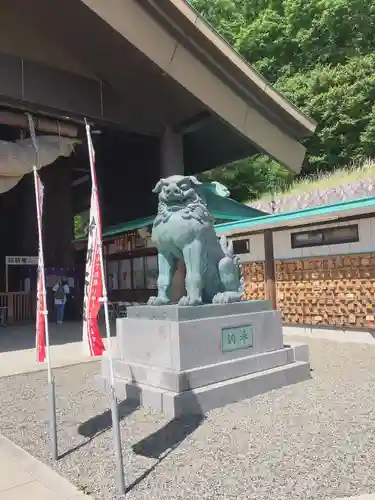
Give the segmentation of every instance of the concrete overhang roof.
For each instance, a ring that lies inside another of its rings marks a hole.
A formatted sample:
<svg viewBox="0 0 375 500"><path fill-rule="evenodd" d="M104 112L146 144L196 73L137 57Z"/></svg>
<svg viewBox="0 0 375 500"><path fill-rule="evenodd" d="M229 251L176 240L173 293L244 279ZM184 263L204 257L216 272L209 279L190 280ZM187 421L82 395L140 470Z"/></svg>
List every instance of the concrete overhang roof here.
<svg viewBox="0 0 375 500"><path fill-rule="evenodd" d="M253 67L210 25L204 19L186 0L166 0L162 2L155 0L140 0L141 4L152 12L154 17L175 33L176 39L180 35L198 58L202 58L209 67L215 67L229 86L234 88L245 98L264 111L265 115L272 116L279 120L281 126L285 126L285 121L293 131L296 137L303 138L312 134L316 128L316 122L301 111L280 93Z"/></svg>
<svg viewBox="0 0 375 500"><path fill-rule="evenodd" d="M4 41L13 37L17 46L12 52L27 59L29 51L32 60L97 81L102 90L101 117L135 132L151 135L160 135L168 126L184 133L185 164L188 171L204 170L260 152L265 152L296 173L300 170L306 150L299 141L314 132L316 124L283 97L247 63L183 0L63 0L6 0L1 4L2 28L11 24L5 20L8 13L13 23L24 22L17 32L13 28L7 38L3 28L0 40L0 52ZM32 55L29 49L36 37L41 37L40 45L46 51L36 50ZM59 79L55 76L55 94L59 92ZM20 47L22 35L24 46Z"/></svg>
<svg viewBox="0 0 375 500"><path fill-rule="evenodd" d="M178 83L192 95L197 97L203 106L202 111L208 110L235 130L259 151L265 152L296 172L300 170L306 149L300 144L299 140L313 133L317 124L301 112L281 95L231 48L203 19L188 3L182 0L113 0L107 3L100 0L80 0L89 8L157 65L165 77L169 77ZM186 117L187 122L195 117Z"/></svg>

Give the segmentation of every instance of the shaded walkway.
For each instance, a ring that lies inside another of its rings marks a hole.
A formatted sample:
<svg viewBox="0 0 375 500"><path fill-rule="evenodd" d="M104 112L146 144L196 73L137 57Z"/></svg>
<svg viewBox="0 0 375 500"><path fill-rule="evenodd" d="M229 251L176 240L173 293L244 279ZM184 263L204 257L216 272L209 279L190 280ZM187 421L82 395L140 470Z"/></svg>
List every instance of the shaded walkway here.
<svg viewBox="0 0 375 500"><path fill-rule="evenodd" d="M35 344L35 324L9 326L0 330L0 377L26 373L46 369L46 364L41 364L36 362ZM67 322L62 325L57 325L54 323L50 323L51 362L54 367L60 367L80 363L93 361L96 358L91 358L83 354L81 341L82 337L82 322ZM115 325L113 323L111 331L113 337L115 333ZM101 332L105 332L104 326L101 324Z"/></svg>

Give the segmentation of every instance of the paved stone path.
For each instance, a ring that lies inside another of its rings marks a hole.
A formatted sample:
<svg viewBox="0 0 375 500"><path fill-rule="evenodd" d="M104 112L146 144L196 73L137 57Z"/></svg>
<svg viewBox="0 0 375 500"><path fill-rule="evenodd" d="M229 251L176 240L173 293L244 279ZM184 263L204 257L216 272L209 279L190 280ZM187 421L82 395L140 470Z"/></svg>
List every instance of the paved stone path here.
<svg viewBox="0 0 375 500"><path fill-rule="evenodd" d="M79 491L70 483L50 468L37 460L2 436L0 436L0 500L83 500L89 498Z"/></svg>

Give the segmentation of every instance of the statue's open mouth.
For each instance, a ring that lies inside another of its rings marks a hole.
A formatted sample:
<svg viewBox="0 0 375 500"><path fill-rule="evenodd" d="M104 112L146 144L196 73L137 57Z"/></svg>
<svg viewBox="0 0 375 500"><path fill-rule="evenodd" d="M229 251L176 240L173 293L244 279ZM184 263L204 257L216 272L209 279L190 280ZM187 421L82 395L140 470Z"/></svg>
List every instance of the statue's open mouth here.
<svg viewBox="0 0 375 500"><path fill-rule="evenodd" d="M181 209L183 206L183 204L181 203L167 203L167 206L170 211L176 211L181 210Z"/></svg>
<svg viewBox="0 0 375 500"><path fill-rule="evenodd" d="M164 200L166 204L170 207L174 205L181 205L185 203L185 197L182 195L174 194L166 195Z"/></svg>

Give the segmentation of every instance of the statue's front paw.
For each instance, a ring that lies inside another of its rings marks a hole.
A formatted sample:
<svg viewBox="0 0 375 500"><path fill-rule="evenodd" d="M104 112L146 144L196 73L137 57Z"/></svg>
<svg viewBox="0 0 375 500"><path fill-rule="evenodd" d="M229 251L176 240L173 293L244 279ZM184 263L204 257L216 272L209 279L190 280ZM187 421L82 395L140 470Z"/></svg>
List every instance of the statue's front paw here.
<svg viewBox="0 0 375 500"><path fill-rule="evenodd" d="M226 304L231 302L231 294L227 292L222 292L224 293L218 292L213 298L212 303L217 304Z"/></svg>
<svg viewBox="0 0 375 500"><path fill-rule="evenodd" d="M169 304L170 300L166 297L163 297L154 296L150 297L147 304L150 305L154 306L165 305Z"/></svg>
<svg viewBox="0 0 375 500"><path fill-rule="evenodd" d="M223 304L227 302L226 297L224 293L218 293L213 297L212 302L214 304Z"/></svg>
<svg viewBox="0 0 375 500"><path fill-rule="evenodd" d="M183 296L179 301L179 305L182 306L191 306L202 305L203 302L201 297L195 297Z"/></svg>
<svg viewBox="0 0 375 500"><path fill-rule="evenodd" d="M187 296L183 296L183 298L182 296L178 303L181 306L187 306L188 304L188 298Z"/></svg>

